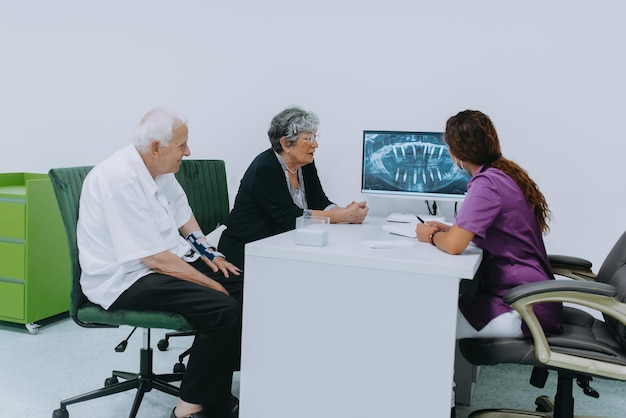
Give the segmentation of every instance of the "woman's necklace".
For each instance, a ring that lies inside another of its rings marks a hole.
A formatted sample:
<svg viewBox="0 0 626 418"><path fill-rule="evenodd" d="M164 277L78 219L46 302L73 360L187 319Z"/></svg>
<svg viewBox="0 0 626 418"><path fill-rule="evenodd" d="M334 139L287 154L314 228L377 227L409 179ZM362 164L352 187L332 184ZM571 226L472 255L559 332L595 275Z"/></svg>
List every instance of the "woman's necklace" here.
<svg viewBox="0 0 626 418"><path fill-rule="evenodd" d="M285 163L285 166L288 172L292 174L296 174L297 170L297 168L293 169L294 170L289 169L289 168Z"/></svg>

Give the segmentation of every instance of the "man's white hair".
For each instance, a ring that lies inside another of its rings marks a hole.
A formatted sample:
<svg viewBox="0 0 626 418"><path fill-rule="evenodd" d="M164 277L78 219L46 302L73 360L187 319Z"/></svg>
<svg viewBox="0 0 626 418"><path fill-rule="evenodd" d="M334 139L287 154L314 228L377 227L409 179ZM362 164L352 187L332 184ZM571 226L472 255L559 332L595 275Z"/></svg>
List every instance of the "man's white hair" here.
<svg viewBox="0 0 626 418"><path fill-rule="evenodd" d="M150 143L156 139L161 145L166 146L170 143L173 133L173 129L175 126L188 124L186 117L179 113L166 108L156 108L149 111L142 119L137 127L135 134L134 143L138 150L144 152L148 151Z"/></svg>

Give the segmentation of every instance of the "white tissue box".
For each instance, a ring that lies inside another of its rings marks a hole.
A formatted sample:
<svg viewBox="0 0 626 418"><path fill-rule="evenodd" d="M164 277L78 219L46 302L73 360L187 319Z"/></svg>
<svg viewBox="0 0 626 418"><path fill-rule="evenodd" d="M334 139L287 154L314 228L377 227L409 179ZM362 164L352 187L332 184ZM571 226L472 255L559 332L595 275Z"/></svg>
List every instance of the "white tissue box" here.
<svg viewBox="0 0 626 418"><path fill-rule="evenodd" d="M325 246L328 242L328 232L330 221L330 219L326 217L305 217L304 216L296 218L296 238L295 242L297 245L320 246Z"/></svg>

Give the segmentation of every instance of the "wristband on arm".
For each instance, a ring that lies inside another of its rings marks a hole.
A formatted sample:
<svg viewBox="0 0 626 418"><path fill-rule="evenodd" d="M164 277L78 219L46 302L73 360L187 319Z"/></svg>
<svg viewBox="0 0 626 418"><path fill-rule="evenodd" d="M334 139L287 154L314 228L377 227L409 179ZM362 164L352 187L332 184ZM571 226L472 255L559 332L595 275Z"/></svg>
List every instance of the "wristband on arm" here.
<svg viewBox="0 0 626 418"><path fill-rule="evenodd" d="M191 233L185 238L191 245L194 250L198 252L201 256L205 256L212 262L216 257L220 257L225 258L223 254L217 251L212 247L211 248L206 240L200 241L200 239L205 238L204 234L199 230Z"/></svg>
<svg viewBox="0 0 626 418"><path fill-rule="evenodd" d="M438 230L433 230L429 236L429 243L434 246L436 247L436 245L434 241L434 236L438 233L443 231Z"/></svg>

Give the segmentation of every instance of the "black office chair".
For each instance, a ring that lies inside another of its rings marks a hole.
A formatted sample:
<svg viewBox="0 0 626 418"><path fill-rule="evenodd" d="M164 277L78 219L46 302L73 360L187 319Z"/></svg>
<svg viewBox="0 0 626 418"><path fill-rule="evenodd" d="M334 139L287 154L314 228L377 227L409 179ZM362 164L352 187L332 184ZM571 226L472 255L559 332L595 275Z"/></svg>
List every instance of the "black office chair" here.
<svg viewBox="0 0 626 418"><path fill-rule="evenodd" d="M492 365L502 363L516 363L534 366L530 383L537 387L543 388L549 371L554 370L558 373L557 392L553 402L549 397L537 397L535 411L523 411L506 409L474 411L469 417L540 417L569 418L574 416L573 382L574 378L588 396L597 397L598 393L590 387L589 382L593 377L598 377L626 381L626 231L616 243L603 263L594 281L590 262L572 257L568 266L567 257L560 256L552 257L553 262L559 260L562 271L575 271L571 277L585 280L556 280L522 285L510 290L503 299L518 311L531 330L532 338L521 338L463 339L458 342L461 352L470 363L477 365ZM569 302L602 312L606 322L597 319L585 311L570 307L564 307L563 335L546 337L532 310L533 303L551 301Z"/></svg>
<svg viewBox="0 0 626 418"><path fill-rule="evenodd" d="M229 202L225 164L224 160L184 160L176 176L188 197L189 203L202 230L206 233L213 231L224 222L229 212ZM160 351L168 350L170 338L194 335L196 331L183 331L181 332L170 332L165 334L164 338L158 341L157 346ZM189 349L179 355L178 360L173 369L174 373L181 373L185 371L184 359L189 353Z"/></svg>
<svg viewBox="0 0 626 418"><path fill-rule="evenodd" d="M158 375L153 373L152 350L150 346L150 328L159 328L188 331L194 328L180 315L169 312L121 310L104 310L100 306L90 303L82 292L79 280L81 275L76 240L76 229L78 214L79 200L83 181L92 167L52 168L49 173L60 209L68 240L72 277L71 283L70 314L73 320L80 326L90 328L115 327L126 325L143 328L143 346L140 351L139 373L115 371L104 381L104 387L60 402L60 408L52 413L53 418L68 418L67 405L114 394L137 388L137 393L129 414L130 418L135 418L145 393L155 389L178 397L179 389L169 382L181 381L183 374L179 373ZM95 411L93 416L99 415ZM119 378L125 379L119 382Z"/></svg>

